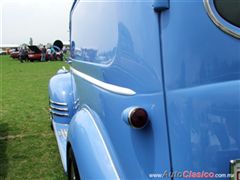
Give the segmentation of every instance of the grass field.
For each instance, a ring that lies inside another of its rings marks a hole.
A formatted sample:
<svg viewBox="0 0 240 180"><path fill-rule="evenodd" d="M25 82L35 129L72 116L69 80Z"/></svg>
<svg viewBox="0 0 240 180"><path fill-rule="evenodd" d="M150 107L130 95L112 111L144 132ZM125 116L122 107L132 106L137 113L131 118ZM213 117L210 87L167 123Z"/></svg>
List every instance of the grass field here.
<svg viewBox="0 0 240 180"><path fill-rule="evenodd" d="M55 138L52 131L51 131L48 113L48 82L51 76L53 76L60 67L67 64L63 62L47 62L21 63L17 60L13 60L8 56L0 56L0 140L0 179L66 179L61 163L57 147Z"/></svg>

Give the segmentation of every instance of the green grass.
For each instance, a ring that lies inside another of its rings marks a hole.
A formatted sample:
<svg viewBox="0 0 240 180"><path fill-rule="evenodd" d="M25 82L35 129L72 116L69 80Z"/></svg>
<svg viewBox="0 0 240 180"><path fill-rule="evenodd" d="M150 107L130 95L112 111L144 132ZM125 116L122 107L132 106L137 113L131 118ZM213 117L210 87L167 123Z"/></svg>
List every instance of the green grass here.
<svg viewBox="0 0 240 180"><path fill-rule="evenodd" d="M63 170L54 135L51 130L48 112L48 81L56 72L60 68L64 65L67 65L63 62L48 62L20 63L19 61L11 59L9 56L0 56L0 138L0 179L66 179Z"/></svg>

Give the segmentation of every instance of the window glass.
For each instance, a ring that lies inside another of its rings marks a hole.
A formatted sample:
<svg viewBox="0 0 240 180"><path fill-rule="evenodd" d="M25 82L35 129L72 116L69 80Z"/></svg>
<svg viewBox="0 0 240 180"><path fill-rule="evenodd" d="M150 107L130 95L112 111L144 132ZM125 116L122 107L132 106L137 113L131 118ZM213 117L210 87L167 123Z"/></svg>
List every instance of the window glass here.
<svg viewBox="0 0 240 180"><path fill-rule="evenodd" d="M226 19L225 20L238 27L240 27L240 0L214 0L214 2L216 9L222 18Z"/></svg>

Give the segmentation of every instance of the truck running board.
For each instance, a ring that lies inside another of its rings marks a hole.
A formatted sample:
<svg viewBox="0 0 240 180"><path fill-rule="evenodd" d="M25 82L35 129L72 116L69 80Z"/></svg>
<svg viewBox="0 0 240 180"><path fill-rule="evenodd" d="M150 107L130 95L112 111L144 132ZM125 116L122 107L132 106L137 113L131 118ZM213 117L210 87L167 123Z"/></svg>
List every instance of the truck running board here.
<svg viewBox="0 0 240 180"><path fill-rule="evenodd" d="M66 153L66 149L67 137L68 129L69 125L67 124L62 124L54 122L54 120L51 122L53 123L53 127L54 131L57 141L60 154L62 163L63 165L64 171L67 172L67 168Z"/></svg>

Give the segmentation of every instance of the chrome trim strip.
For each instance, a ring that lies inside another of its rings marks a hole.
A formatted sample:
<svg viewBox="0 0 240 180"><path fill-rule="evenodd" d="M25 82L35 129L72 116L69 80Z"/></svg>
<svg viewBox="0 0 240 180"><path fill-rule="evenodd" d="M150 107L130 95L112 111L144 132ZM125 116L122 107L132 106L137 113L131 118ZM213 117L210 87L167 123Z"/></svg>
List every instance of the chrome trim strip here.
<svg viewBox="0 0 240 180"><path fill-rule="evenodd" d="M79 102L79 98L77 98L74 102L74 104L77 104Z"/></svg>
<svg viewBox="0 0 240 180"><path fill-rule="evenodd" d="M237 33L225 26L217 19L213 12L211 8L210 2L209 1L211 0L203 0L204 6L206 10L208 15L215 25L219 28L226 33L231 35L232 36L236 38L239 38L240 40L240 33Z"/></svg>
<svg viewBox="0 0 240 180"><path fill-rule="evenodd" d="M78 109L78 108L80 105L81 104L76 104L74 107L74 109Z"/></svg>
<svg viewBox="0 0 240 180"><path fill-rule="evenodd" d="M50 103L61 106L67 106L67 103L57 102L50 99L50 101L49 99Z"/></svg>
<svg viewBox="0 0 240 180"><path fill-rule="evenodd" d="M92 115L89 111L89 110L85 108L81 109L88 113L91 120L92 120L95 127L96 128L102 142L104 146L105 151L106 149L107 156L110 162L113 169L115 176L116 174L116 179L120 180L119 174L118 173L116 169L112 159L109 152L105 142L101 133Z"/></svg>
<svg viewBox="0 0 240 180"><path fill-rule="evenodd" d="M67 139L67 132L68 134L67 130L63 129L61 129L57 131L58 135L63 137L63 138Z"/></svg>
<svg viewBox="0 0 240 180"><path fill-rule="evenodd" d="M49 109L50 113L54 115L59 116L68 117L70 115L68 113L64 113L56 112L51 109Z"/></svg>
<svg viewBox="0 0 240 180"><path fill-rule="evenodd" d="M65 128L64 130L64 134L65 138L67 138L68 132Z"/></svg>
<svg viewBox="0 0 240 180"><path fill-rule="evenodd" d="M70 67L71 71L76 75L93 84L105 90L109 91L113 93L124 95L131 96L136 94L136 92L130 89L123 87L122 87L107 83L104 82L94 78L73 68L74 67Z"/></svg>
<svg viewBox="0 0 240 180"><path fill-rule="evenodd" d="M55 107L51 105L50 104L50 109L54 110L63 111L68 111L68 108L61 108Z"/></svg>
<svg viewBox="0 0 240 180"><path fill-rule="evenodd" d="M69 124L67 124L63 123L65 124L61 123L54 122L54 124L57 124L63 126L69 127Z"/></svg>
<svg viewBox="0 0 240 180"><path fill-rule="evenodd" d="M75 59L71 57L68 58L73 62L74 61L75 61L79 62L83 64L95 66L100 67L104 67L105 68L111 66L113 63L113 59L115 58L109 59L111 60L105 61L107 62L103 64L99 63L96 63L88 61L86 61L79 59Z"/></svg>

